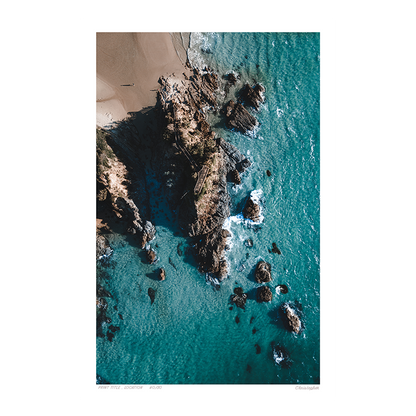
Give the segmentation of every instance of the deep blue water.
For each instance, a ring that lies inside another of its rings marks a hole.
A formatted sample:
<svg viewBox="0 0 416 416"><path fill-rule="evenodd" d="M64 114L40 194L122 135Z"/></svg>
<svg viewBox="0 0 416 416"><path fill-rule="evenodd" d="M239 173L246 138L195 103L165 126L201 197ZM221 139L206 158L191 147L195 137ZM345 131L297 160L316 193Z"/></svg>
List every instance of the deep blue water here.
<svg viewBox="0 0 416 416"><path fill-rule="evenodd" d="M158 199L151 200L158 221L157 236L152 245L158 244L159 263L155 266L145 265L140 258L140 250L129 245L125 237L115 234L109 238L114 251L113 266L105 269L107 279L102 281L115 298L108 300L110 311L116 303L123 320L114 313L113 324L121 327L111 342L104 338L97 338L97 374L114 384L152 384L315 383L319 382L320 368L320 239L319 171L320 158L319 131L320 61L320 41L318 33L193 33L188 57L194 65L212 67L220 76L232 70L241 75L240 82L221 98L224 102L234 98L244 82L260 82L265 88L265 102L257 113L252 111L261 124L253 134L245 135L225 129L219 116L210 115L209 119L216 133L232 143L251 160L252 166L242 176L242 185L228 187L232 198L231 217L225 226L232 232L228 257L230 274L218 291L206 284L204 276L197 271L194 261L185 254L188 241L175 235L175 215ZM237 284L251 294L258 285L253 279L253 269L261 258L272 265L273 281L267 285L273 290L273 300L267 304L248 299L245 311L235 307L229 311L229 298ZM287 332L278 316L277 309L284 302L296 303L301 310L305 330L299 335ZM238 215L246 198L253 190L261 199L263 221L257 226L240 221ZM288 350L292 363L290 368L283 368L272 361L271 342L280 344ZM165 267L167 274L167 281L159 282L148 277L159 267ZM274 291L277 284L286 284L290 290L286 295ZM147 293L149 286L156 290L156 301L152 306ZM273 241L281 251L281 255L270 252ZM253 239L253 247L247 248L243 242L248 238ZM155 180L151 182L156 190L161 185ZM255 344L262 349L257 355ZM272 176L266 176L266 170L271 170Z"/></svg>

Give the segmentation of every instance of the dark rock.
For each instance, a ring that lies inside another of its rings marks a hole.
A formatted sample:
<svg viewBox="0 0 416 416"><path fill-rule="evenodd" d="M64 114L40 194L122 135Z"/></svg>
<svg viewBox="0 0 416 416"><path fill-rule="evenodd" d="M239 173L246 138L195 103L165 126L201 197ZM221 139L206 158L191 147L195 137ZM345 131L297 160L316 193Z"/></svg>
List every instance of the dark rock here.
<svg viewBox="0 0 416 416"><path fill-rule="evenodd" d="M234 288L233 292L237 295L241 296L244 292L242 288L241 287L238 287Z"/></svg>
<svg viewBox="0 0 416 416"><path fill-rule="evenodd" d="M181 245L181 243L179 243L177 247L177 253L180 257L181 256L183 255L183 251Z"/></svg>
<svg viewBox="0 0 416 416"><path fill-rule="evenodd" d="M105 289L101 286L97 286L97 296L101 298L103 297L107 297L112 298L112 295Z"/></svg>
<svg viewBox="0 0 416 416"><path fill-rule="evenodd" d="M238 79L234 73L231 72L225 75L225 79L230 83L228 84L234 85L236 84Z"/></svg>
<svg viewBox="0 0 416 416"><path fill-rule="evenodd" d="M239 317L238 316L235 318L235 322L238 324L240 321Z"/></svg>
<svg viewBox="0 0 416 416"><path fill-rule="evenodd" d="M249 84L245 84L240 93L240 100L246 105L253 107L258 111L260 104L264 102L264 98L261 94L265 91L264 87L259 84L256 84L253 89Z"/></svg>
<svg viewBox="0 0 416 416"><path fill-rule="evenodd" d="M271 273L271 264L264 261L260 261L257 265L256 267L255 274L255 279L257 283L264 283L269 282L272 280Z"/></svg>
<svg viewBox="0 0 416 416"><path fill-rule="evenodd" d="M256 354L260 354L261 352L261 347L257 344L255 344L256 350Z"/></svg>
<svg viewBox="0 0 416 416"><path fill-rule="evenodd" d="M123 318L121 314L119 313L118 315L121 320L123 320Z"/></svg>
<svg viewBox="0 0 416 416"><path fill-rule="evenodd" d="M222 231L222 237L225 238L231 237L232 234L228 231L229 230L224 229Z"/></svg>
<svg viewBox="0 0 416 416"><path fill-rule="evenodd" d="M107 301L103 298L97 298L96 305L99 309L106 310L108 306L108 305Z"/></svg>
<svg viewBox="0 0 416 416"><path fill-rule="evenodd" d="M227 128L236 130L242 133L252 130L258 125L256 118L249 113L243 106L241 103L235 103L234 101L230 100L226 106L222 109L222 113L226 116L226 124Z"/></svg>
<svg viewBox="0 0 416 416"><path fill-rule="evenodd" d="M252 369L251 367L248 363L246 370L246 372L247 370L250 374Z"/></svg>
<svg viewBox="0 0 416 416"><path fill-rule="evenodd" d="M278 248L277 249L276 243L272 243L273 249L272 247L272 252L275 253L279 254L280 256L281 252Z"/></svg>
<svg viewBox="0 0 416 416"><path fill-rule="evenodd" d="M237 169L234 169L234 170L230 172L230 181L237 185L241 184L241 179L239 173Z"/></svg>
<svg viewBox="0 0 416 416"><path fill-rule="evenodd" d="M256 328L253 328L252 333L253 334L255 334L257 332Z"/></svg>
<svg viewBox="0 0 416 416"><path fill-rule="evenodd" d="M280 293L285 294L289 293L288 292L288 287L286 285L282 284L280 285L278 285L277 288L279 289Z"/></svg>
<svg viewBox="0 0 416 416"><path fill-rule="evenodd" d="M114 310L118 311L116 304L114 307Z"/></svg>
<svg viewBox="0 0 416 416"><path fill-rule="evenodd" d="M262 286L257 289L256 295L256 299L258 303L266 302L270 302L272 299L272 293L269 287L267 286Z"/></svg>
<svg viewBox="0 0 416 416"><path fill-rule="evenodd" d="M238 287L234 289L234 292L236 294L231 296L231 300L236 306L240 308L245 309L245 305L247 298L247 294L243 293L243 289L240 287Z"/></svg>
<svg viewBox="0 0 416 416"><path fill-rule="evenodd" d="M226 247L226 237L221 226L215 227L213 231L206 234L202 235L200 240L195 244L197 259L201 269L203 272L212 274L217 276L221 282L228 274L228 267L224 255L224 251Z"/></svg>
<svg viewBox="0 0 416 416"><path fill-rule="evenodd" d="M301 332L302 328L302 324L299 316L295 308L288 303L284 303L281 307L282 314L284 318L284 322L287 329L292 332L298 334Z"/></svg>
<svg viewBox="0 0 416 416"><path fill-rule="evenodd" d="M230 308L229 306L229 310L233 310L233 309L232 305Z"/></svg>
<svg viewBox="0 0 416 416"><path fill-rule="evenodd" d="M120 327L112 325L110 325L109 328L112 332L115 332L120 330Z"/></svg>
<svg viewBox="0 0 416 416"><path fill-rule="evenodd" d="M151 249L146 250L146 255L147 261L151 264L155 263L157 259L156 254L156 252L154 250L150 248Z"/></svg>
<svg viewBox="0 0 416 416"><path fill-rule="evenodd" d="M270 170L266 170L266 173L269 178L271 175L271 171Z"/></svg>
<svg viewBox="0 0 416 416"><path fill-rule="evenodd" d="M254 317L251 317L250 322L250 324L253 323L254 319Z"/></svg>
<svg viewBox="0 0 416 416"><path fill-rule="evenodd" d="M164 268L160 268L159 271L159 275L158 277L160 281L164 281L166 277L165 269Z"/></svg>
<svg viewBox="0 0 416 416"><path fill-rule="evenodd" d="M243 216L257 223L260 219L260 206L253 201L250 196L247 201L245 206L243 210Z"/></svg>
<svg viewBox="0 0 416 416"><path fill-rule="evenodd" d="M151 303L152 305L155 299L155 295L156 291L152 288L149 288L148 291L148 296L150 297Z"/></svg>
<svg viewBox="0 0 416 416"><path fill-rule="evenodd" d="M231 174L232 170L236 170L240 173L245 171L251 164L251 163L235 146L230 143L226 142L223 138L219 137L217 140L217 144L219 148L222 152L225 164L225 168L228 174ZM231 176L229 175L230 179L231 182Z"/></svg>
<svg viewBox="0 0 416 416"><path fill-rule="evenodd" d="M111 342L114 336L114 334L112 332L108 331L107 330L107 334L106 334L109 341Z"/></svg>

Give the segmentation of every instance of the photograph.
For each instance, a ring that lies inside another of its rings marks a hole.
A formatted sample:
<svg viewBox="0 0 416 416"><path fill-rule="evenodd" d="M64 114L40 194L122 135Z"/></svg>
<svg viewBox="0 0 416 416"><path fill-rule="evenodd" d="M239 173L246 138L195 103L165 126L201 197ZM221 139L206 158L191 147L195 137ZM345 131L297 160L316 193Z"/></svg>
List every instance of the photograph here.
<svg viewBox="0 0 416 416"><path fill-rule="evenodd" d="M96 32L96 384L125 385L211 385L268 384L320 386L320 32Z"/></svg>

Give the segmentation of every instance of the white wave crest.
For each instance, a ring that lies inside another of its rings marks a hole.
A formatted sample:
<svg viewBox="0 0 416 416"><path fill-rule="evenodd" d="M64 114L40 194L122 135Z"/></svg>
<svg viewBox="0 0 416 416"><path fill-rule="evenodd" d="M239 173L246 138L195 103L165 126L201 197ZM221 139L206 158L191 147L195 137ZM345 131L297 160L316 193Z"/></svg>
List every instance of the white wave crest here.
<svg viewBox="0 0 416 416"><path fill-rule="evenodd" d="M275 364L280 364L284 359L283 353L280 351L273 351L273 355L274 361L277 363Z"/></svg>
<svg viewBox="0 0 416 416"><path fill-rule="evenodd" d="M282 110L277 107L276 110L277 115L279 118L284 114L283 110Z"/></svg>

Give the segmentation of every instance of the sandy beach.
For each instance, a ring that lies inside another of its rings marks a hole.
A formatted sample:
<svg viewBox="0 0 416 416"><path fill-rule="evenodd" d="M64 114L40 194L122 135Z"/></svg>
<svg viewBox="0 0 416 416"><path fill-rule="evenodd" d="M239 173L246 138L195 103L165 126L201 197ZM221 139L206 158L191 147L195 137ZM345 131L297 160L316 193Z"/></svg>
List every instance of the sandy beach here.
<svg viewBox="0 0 416 416"><path fill-rule="evenodd" d="M119 121L128 116L128 112L135 112L149 106L154 106L156 102L156 91L159 85L157 81L160 76L175 73L179 75L185 72L186 52L189 42L189 33L97 33L96 42L97 47L96 80L97 84L96 89L96 125L103 127L114 121Z"/></svg>

